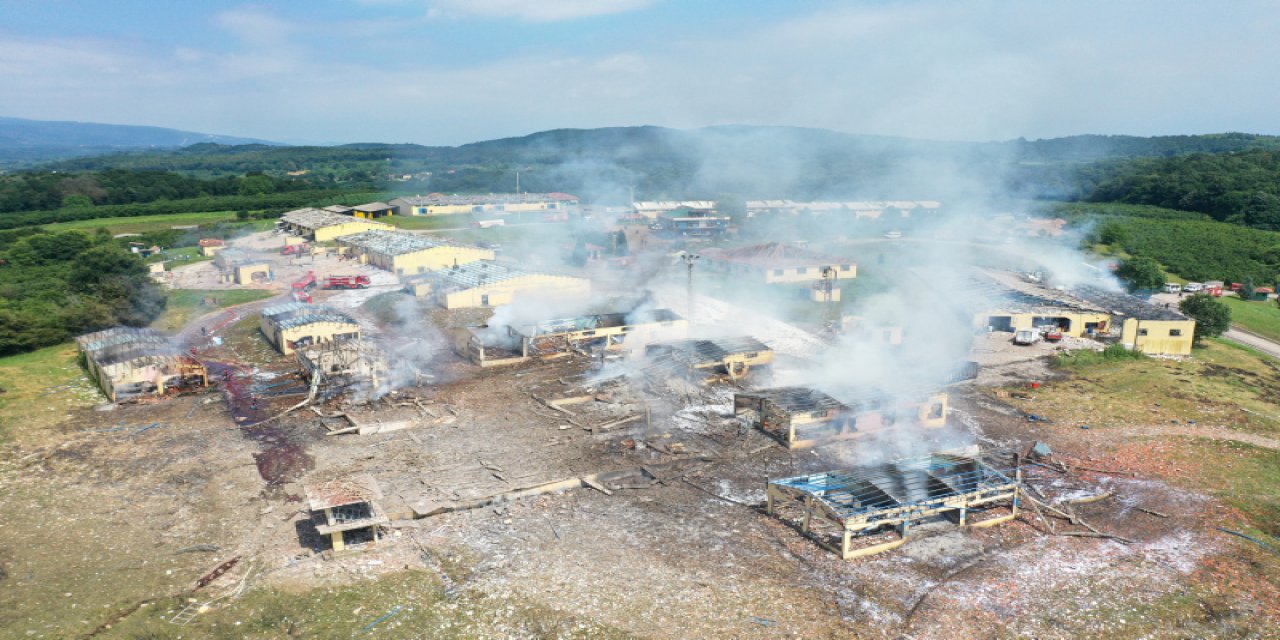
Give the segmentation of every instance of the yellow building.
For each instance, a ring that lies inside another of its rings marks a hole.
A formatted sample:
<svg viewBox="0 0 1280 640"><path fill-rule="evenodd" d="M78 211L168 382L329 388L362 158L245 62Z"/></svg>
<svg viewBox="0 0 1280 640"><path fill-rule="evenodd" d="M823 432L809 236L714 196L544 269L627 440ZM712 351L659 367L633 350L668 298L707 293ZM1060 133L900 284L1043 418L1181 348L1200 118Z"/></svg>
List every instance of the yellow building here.
<svg viewBox="0 0 1280 640"><path fill-rule="evenodd" d="M482 260L429 272L424 278L430 282L430 295L439 304L448 309L498 306L511 303L515 298L522 295L552 297L584 297L590 293L590 281L584 278L525 271L516 267L492 261Z"/></svg>
<svg viewBox="0 0 1280 640"><path fill-rule="evenodd" d="M390 201L390 205L395 206L401 215L423 216L469 214L483 214L500 215L509 213L547 212L566 213L578 207L578 197L569 194L559 193L521 193L519 194L453 195L436 194L396 198Z"/></svg>
<svg viewBox="0 0 1280 640"><path fill-rule="evenodd" d="M1120 342L1128 348L1155 355L1190 355L1195 326L1195 321L1187 318L1127 317L1120 321L1122 325Z"/></svg>
<svg viewBox="0 0 1280 640"><path fill-rule="evenodd" d="M262 332L269 342L283 354L292 354L297 348L340 340L360 338L361 332L359 324L349 316L329 307L298 302L292 302L267 308L262 311L260 326Z"/></svg>
<svg viewBox="0 0 1280 640"><path fill-rule="evenodd" d="M368 203L369 204L358 205L351 208L351 215L356 218L371 220L384 217L390 217L394 215L396 211L396 207L386 203L378 202Z"/></svg>
<svg viewBox="0 0 1280 640"><path fill-rule="evenodd" d="M234 248L229 248L217 253L214 258L214 264L221 269L224 282L233 282L240 285L263 284L270 282L273 276L270 263L263 259L255 257L240 249Z"/></svg>
<svg viewBox="0 0 1280 640"><path fill-rule="evenodd" d="M389 230L393 228L389 224L342 215L313 208L306 208L285 213L277 223L277 228L285 232L303 237L313 242L324 242L333 241L338 237L373 230Z"/></svg>
<svg viewBox="0 0 1280 640"><path fill-rule="evenodd" d="M357 257L361 263L368 264L390 271L402 276L418 274L481 260L493 260L495 255L493 250L451 243L443 239L397 231L374 230L352 235L339 237L337 241L338 246L347 248L347 254Z"/></svg>
<svg viewBox="0 0 1280 640"><path fill-rule="evenodd" d="M117 327L80 336L76 339L87 372L107 397L117 403L133 401L145 396L161 396L176 391L207 386L208 376L205 366L177 348L169 338L149 329Z"/></svg>
<svg viewBox="0 0 1280 640"><path fill-rule="evenodd" d="M828 268L836 281L855 278L857 274L856 264L846 259L822 255L812 251L791 245L775 242L732 249L710 249L702 253L702 260L708 270L741 280L767 284L812 283L822 280ZM838 296L838 290L833 290L833 296Z"/></svg>
<svg viewBox="0 0 1280 640"><path fill-rule="evenodd" d="M988 331L1014 332L1055 327L1065 336L1076 337L1099 337L1109 335L1111 331L1111 314L1104 312L1058 306L1036 306L1032 308L1014 308L1007 305L975 315L975 325Z"/></svg>
<svg viewBox="0 0 1280 640"><path fill-rule="evenodd" d="M906 400L882 393L851 393L841 394L847 401L842 401L821 391L805 387L785 387L734 394L734 412L789 448L805 448L832 441L866 437L897 426L936 428L945 427L948 398L946 393L916 394Z"/></svg>

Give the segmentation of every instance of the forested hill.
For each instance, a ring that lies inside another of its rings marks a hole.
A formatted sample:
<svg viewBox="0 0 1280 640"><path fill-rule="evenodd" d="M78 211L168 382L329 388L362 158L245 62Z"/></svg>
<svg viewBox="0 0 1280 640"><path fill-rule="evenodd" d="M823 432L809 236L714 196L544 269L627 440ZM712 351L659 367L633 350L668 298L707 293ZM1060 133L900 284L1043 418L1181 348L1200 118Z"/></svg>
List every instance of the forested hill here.
<svg viewBox="0 0 1280 640"><path fill-rule="evenodd" d="M0 166L29 162L46 161L70 157L105 154L130 149L176 148L203 142L236 145L259 143L272 144L262 140L194 132L157 127L62 121L48 121L6 117L0 117Z"/></svg>
<svg viewBox="0 0 1280 640"><path fill-rule="evenodd" d="M1094 183L1086 198L1090 201L1153 205L1167 208L1204 213L1217 220L1238 223L1262 229L1280 230L1280 150L1258 150L1235 153L1202 154L1160 159L1145 159L1100 165L1089 176Z"/></svg>
<svg viewBox="0 0 1280 640"><path fill-rule="evenodd" d="M923 192L931 182L945 186L945 180L921 179L961 173L986 181L993 176L1008 182L1003 186L1019 197L1083 198L1078 168L1094 161L1280 148L1279 137L1244 134L1150 137L1092 136L979 143L932 141L848 134L826 130L788 127L723 126L684 130L648 126L592 129L563 129L451 147L370 143L328 147L198 144L175 150L134 152L66 160L43 167L61 172L99 171L111 168L176 171L206 178L262 172L272 175L301 174L314 184L410 182L403 187L419 191L480 192L513 190L517 170L524 190L574 191L590 199L621 198L633 191L639 198L708 197L730 192L745 197L806 199L829 197L939 197L947 194Z"/></svg>

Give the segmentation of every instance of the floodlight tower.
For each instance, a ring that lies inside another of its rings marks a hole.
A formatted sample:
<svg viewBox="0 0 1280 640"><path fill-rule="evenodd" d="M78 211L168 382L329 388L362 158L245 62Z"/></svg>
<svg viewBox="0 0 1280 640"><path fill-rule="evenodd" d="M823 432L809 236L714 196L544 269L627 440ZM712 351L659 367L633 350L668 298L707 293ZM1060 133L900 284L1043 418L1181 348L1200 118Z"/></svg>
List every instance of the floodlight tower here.
<svg viewBox="0 0 1280 640"><path fill-rule="evenodd" d="M693 281L694 265L696 261L700 259L700 255L686 251L682 251L679 256L682 261L686 264L687 270L687 320L692 324L694 313L694 286Z"/></svg>

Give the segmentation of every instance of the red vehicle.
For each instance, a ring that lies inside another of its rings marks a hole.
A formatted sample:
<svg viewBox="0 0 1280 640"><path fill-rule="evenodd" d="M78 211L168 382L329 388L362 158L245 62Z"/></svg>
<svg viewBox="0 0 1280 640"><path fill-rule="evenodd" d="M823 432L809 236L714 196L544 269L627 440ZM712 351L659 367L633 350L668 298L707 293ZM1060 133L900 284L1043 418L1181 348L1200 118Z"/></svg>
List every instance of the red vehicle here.
<svg viewBox="0 0 1280 640"><path fill-rule="evenodd" d="M309 304L313 302L313 299L311 295L308 291L295 289L292 293L292 296L295 301Z"/></svg>
<svg viewBox="0 0 1280 640"><path fill-rule="evenodd" d="M281 255L301 255L310 250L309 244L305 243L293 245L288 245L283 248Z"/></svg>
<svg viewBox="0 0 1280 640"><path fill-rule="evenodd" d="M295 293L300 292L308 292L316 286L317 280L314 272L308 272L304 277L292 283L292 289Z"/></svg>
<svg viewBox="0 0 1280 640"><path fill-rule="evenodd" d="M329 276L324 280L323 289L361 289L368 288L371 283L370 277L363 275L357 275L353 276Z"/></svg>
<svg viewBox="0 0 1280 640"><path fill-rule="evenodd" d="M1045 331L1043 335L1044 339L1048 342L1060 342L1063 338L1063 334L1061 330L1057 328L1050 328Z"/></svg>

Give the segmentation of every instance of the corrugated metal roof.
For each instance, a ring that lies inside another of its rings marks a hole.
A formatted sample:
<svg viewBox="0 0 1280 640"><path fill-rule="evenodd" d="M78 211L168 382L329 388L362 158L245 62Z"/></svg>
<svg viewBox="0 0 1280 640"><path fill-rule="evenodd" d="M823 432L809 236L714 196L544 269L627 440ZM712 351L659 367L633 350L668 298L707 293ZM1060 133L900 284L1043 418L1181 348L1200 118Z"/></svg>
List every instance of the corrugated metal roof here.
<svg viewBox="0 0 1280 640"><path fill-rule="evenodd" d="M402 255L450 245L444 240L403 232L380 230L372 230L350 235L341 236L336 239L338 243L356 247L371 252L394 256Z"/></svg>
<svg viewBox="0 0 1280 640"><path fill-rule="evenodd" d="M558 193L522 193L518 194L453 195L432 194L425 196L411 196L392 199L393 202L401 202L413 206L446 205L469 205L531 203L577 201L577 197L570 194Z"/></svg>
<svg viewBox="0 0 1280 640"><path fill-rule="evenodd" d="M379 225L390 228L388 224L366 220L358 220L352 217L338 214L314 208L305 208L288 212L281 216L281 220L289 224L312 230L327 227L359 222L364 224Z"/></svg>
<svg viewBox="0 0 1280 640"><path fill-rule="evenodd" d="M358 326L357 322L346 314L329 307L321 305L314 305L298 302L293 302L266 308L262 312L262 316L274 325L284 328L292 328L309 324L321 322L344 323Z"/></svg>
<svg viewBox="0 0 1280 640"><path fill-rule="evenodd" d="M665 342L653 344L649 348L660 351L673 351L682 353L691 359L694 364L706 364L720 362L733 355L748 353L771 352L771 347L752 337L746 336L709 339L691 339Z"/></svg>
<svg viewBox="0 0 1280 640"><path fill-rule="evenodd" d="M533 275L555 276L555 274L528 271L515 267L489 260L482 260L435 271L429 274L432 280L444 286L465 289L507 281L522 277Z"/></svg>

